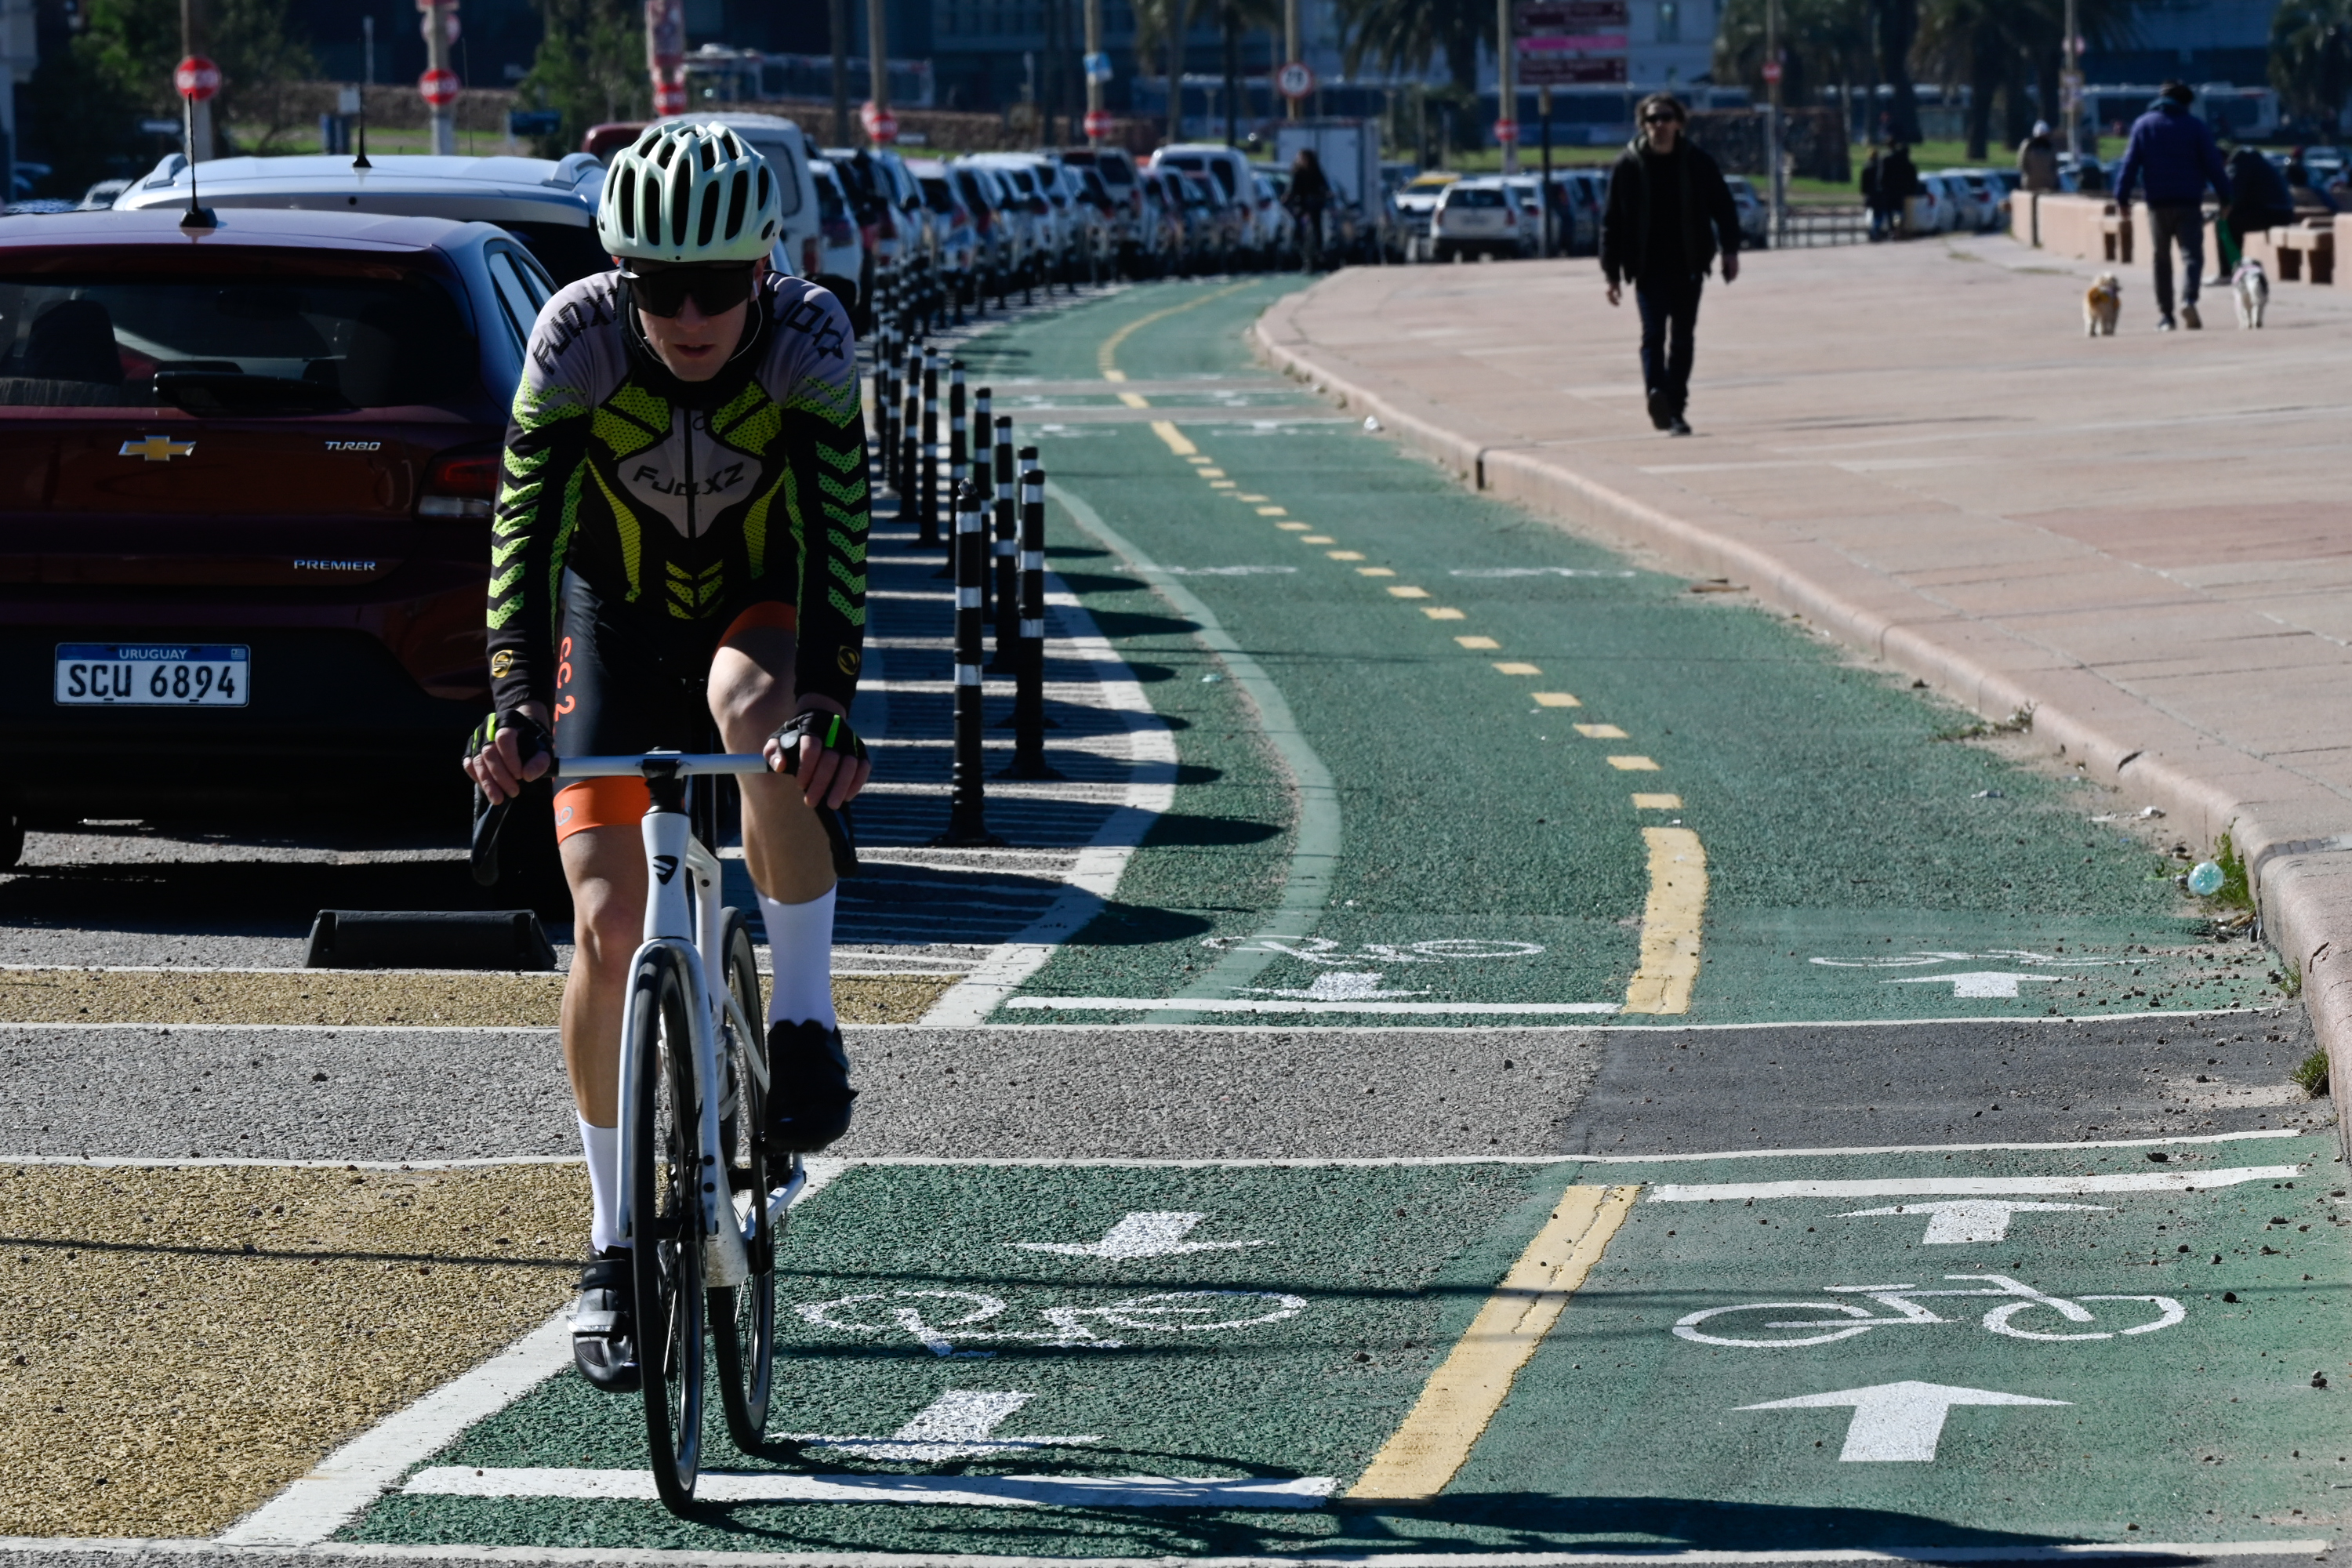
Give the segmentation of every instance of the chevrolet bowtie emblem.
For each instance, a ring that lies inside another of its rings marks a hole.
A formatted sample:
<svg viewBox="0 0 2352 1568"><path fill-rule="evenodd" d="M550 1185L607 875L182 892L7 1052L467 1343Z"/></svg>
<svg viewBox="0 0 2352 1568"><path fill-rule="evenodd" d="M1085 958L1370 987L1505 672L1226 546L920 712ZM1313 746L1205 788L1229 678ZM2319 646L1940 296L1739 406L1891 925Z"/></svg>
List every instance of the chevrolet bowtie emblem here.
<svg viewBox="0 0 2352 1568"><path fill-rule="evenodd" d="M138 440L124 442L118 455L126 457L138 456L151 462L166 462L175 457L193 454L196 445L192 441L184 442L173 440L166 436L155 435Z"/></svg>

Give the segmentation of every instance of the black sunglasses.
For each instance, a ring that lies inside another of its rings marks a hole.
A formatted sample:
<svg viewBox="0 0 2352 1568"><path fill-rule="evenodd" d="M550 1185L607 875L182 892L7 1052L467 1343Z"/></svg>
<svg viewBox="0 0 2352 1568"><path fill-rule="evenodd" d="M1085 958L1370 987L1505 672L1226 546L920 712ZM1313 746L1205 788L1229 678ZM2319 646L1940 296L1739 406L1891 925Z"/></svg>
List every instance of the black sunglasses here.
<svg viewBox="0 0 2352 1568"><path fill-rule="evenodd" d="M1652 124L1678 123L1680 117L1668 112L1653 112L1643 116L1643 123Z"/></svg>
<svg viewBox="0 0 2352 1568"><path fill-rule="evenodd" d="M715 316L744 303L753 292L755 262L726 263L626 268L621 272L637 309L664 319L677 316L690 297L704 315Z"/></svg>

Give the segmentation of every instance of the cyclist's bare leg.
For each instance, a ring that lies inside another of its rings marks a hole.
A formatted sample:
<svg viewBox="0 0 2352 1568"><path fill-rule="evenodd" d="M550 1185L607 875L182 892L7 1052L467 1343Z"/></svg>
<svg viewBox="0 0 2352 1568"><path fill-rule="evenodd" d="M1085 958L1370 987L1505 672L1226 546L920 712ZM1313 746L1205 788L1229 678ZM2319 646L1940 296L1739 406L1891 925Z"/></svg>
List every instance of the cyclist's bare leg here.
<svg viewBox="0 0 2352 1568"><path fill-rule="evenodd" d="M804 802L798 782L784 774L741 777L746 868L759 890L782 905L800 905L823 897L835 884L829 847L820 822ZM793 637L772 626L743 630L715 654L709 684L709 707L728 752L758 752L769 736L794 716Z"/></svg>
<svg viewBox="0 0 2352 1568"><path fill-rule="evenodd" d="M575 951L562 1001L561 1023L567 1069L580 1114L593 1126L610 1128L618 1123L617 1084L621 1033L631 959L642 941L647 880L641 829L630 825L585 827L562 840L560 855L573 900Z"/></svg>

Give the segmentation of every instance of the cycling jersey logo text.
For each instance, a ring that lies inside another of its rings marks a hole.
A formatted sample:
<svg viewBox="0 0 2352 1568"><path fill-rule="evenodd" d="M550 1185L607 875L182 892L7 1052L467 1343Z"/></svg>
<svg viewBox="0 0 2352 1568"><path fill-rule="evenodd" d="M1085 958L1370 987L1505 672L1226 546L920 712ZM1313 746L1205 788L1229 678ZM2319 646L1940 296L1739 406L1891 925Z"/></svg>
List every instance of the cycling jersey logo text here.
<svg viewBox="0 0 2352 1568"><path fill-rule="evenodd" d="M833 316L811 299L803 298L779 317L781 326L810 335L814 350L820 357L845 358L845 336L834 323Z"/></svg>
<svg viewBox="0 0 2352 1568"><path fill-rule="evenodd" d="M745 465L740 461L729 465L689 487L684 479L667 479L653 463L641 464L630 479L631 485L654 494L712 496L722 494L741 481Z"/></svg>

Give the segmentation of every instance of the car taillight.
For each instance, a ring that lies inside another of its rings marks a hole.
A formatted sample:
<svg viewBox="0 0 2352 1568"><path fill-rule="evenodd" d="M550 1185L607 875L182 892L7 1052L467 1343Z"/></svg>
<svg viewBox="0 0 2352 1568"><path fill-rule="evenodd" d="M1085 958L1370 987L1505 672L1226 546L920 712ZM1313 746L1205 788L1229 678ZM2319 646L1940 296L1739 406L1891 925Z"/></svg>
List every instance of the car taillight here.
<svg viewBox="0 0 2352 1568"><path fill-rule="evenodd" d="M436 459L429 470L416 510L419 517L487 519L491 516L500 478L501 457L497 450L446 455Z"/></svg>
<svg viewBox="0 0 2352 1568"><path fill-rule="evenodd" d="M886 210L877 221L877 231L879 238L885 241L896 241L898 237L898 226Z"/></svg>

